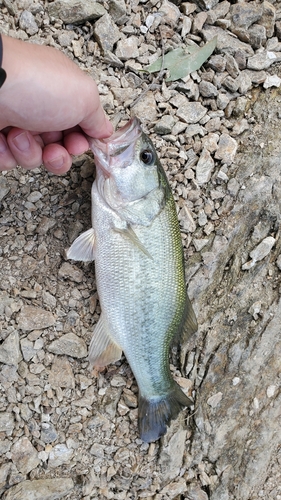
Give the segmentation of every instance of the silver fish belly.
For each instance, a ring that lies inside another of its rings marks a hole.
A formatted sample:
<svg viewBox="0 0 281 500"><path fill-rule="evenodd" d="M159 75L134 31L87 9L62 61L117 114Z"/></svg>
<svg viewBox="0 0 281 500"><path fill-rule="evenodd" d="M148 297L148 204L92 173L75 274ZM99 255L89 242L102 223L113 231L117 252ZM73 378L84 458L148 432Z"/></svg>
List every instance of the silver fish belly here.
<svg viewBox="0 0 281 500"><path fill-rule="evenodd" d="M67 256L76 260L95 260L96 281L102 312L94 331L89 353L90 364L97 366L103 366L119 359L123 351L135 376L139 389L139 426L141 439L148 442L154 441L164 434L172 418L176 417L180 409L192 403L171 376L169 365L169 353L172 340L185 341L197 328L196 318L186 292L184 273L183 253L179 228L174 201L165 175L151 142L142 132L138 120L134 118L108 140L91 140L97 168L97 176L92 188L92 229L78 237L69 250Z"/></svg>

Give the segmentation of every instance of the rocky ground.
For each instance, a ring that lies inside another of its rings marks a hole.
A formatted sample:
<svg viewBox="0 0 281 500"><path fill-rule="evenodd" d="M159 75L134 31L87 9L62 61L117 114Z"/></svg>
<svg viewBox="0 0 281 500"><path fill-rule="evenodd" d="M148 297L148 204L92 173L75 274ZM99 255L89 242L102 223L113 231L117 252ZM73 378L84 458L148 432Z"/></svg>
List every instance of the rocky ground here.
<svg viewBox="0 0 281 500"><path fill-rule="evenodd" d="M27 172L19 169L0 174L0 319L1 329L0 360L0 492L3 499L39 500L69 499L238 500L281 499L280 378L280 336L281 304L279 299L281 261L279 232L281 187L280 180L281 131L280 116L281 7L279 2L234 2L211 0L173 4L166 0L53 1L0 0L0 31L15 37L59 48L96 79L105 109L115 125L121 125L133 114L138 115L158 150L176 199L185 253L189 293L198 316L199 329L182 354L182 368L171 366L175 376L194 399L194 408L182 412L161 441L148 445L139 440L137 428L137 388L125 358L100 373L89 371L86 357L92 331L100 313L93 266L64 261L64 250L81 231L90 227L90 189L95 168L90 154L75 159L70 173L60 178L39 169ZM184 45L202 45L216 35L218 39L216 50L202 68L184 79L170 83L140 71L166 51Z"/></svg>

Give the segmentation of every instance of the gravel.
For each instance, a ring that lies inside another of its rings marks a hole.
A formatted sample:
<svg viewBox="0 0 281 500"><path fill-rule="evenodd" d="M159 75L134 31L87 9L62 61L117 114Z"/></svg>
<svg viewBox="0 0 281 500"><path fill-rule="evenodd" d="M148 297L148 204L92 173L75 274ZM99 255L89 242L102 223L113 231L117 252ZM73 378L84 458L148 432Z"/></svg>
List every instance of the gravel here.
<svg viewBox="0 0 281 500"><path fill-rule="evenodd" d="M171 365L174 375L194 401L194 408L181 413L160 442L147 444L139 440L137 428L137 387L125 358L101 371L88 369L87 352L92 330L100 315L93 265L64 262L64 251L82 231L90 227L90 192L94 171L91 153L75 158L70 173L62 177L53 176L42 169L27 171L20 168L0 174L0 336L0 493L3 499L42 500L137 499L252 500L281 498L280 481L280 352L280 305L279 298L281 255L278 229L280 222L280 110L281 13L279 2L235 2L208 0L192 2L110 0L106 2L72 0L64 1L0 0L0 31L21 39L58 48L96 79L104 108L116 127L125 123L132 114L138 115L160 155L175 196L183 241L189 290L199 321L199 330L181 355L182 366ZM185 44L199 46L218 36L217 48L203 67L182 80L168 83L141 70L161 56L163 43L166 52Z"/></svg>

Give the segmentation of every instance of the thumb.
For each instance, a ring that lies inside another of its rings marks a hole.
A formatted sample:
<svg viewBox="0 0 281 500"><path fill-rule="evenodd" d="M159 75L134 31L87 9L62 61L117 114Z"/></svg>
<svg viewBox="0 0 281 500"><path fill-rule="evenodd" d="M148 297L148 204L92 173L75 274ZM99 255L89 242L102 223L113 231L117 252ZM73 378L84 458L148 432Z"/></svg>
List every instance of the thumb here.
<svg viewBox="0 0 281 500"><path fill-rule="evenodd" d="M79 125L84 132L91 137L99 139L109 137L113 132L113 127L111 123L106 116L104 111L101 105L100 99L97 87L95 82L91 81L91 86L88 93L88 98L84 97L84 103L86 103L85 115ZM89 105L90 102L93 105Z"/></svg>

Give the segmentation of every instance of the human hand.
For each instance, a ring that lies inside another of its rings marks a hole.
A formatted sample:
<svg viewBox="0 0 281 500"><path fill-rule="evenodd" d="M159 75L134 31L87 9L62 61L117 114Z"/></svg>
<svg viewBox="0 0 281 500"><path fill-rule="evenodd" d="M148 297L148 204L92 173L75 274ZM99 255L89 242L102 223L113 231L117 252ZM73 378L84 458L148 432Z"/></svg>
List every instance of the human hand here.
<svg viewBox="0 0 281 500"><path fill-rule="evenodd" d="M63 174L70 168L72 163L71 154L78 155L90 149L85 134L97 138L109 137L113 131L112 125L106 117L102 108L96 84L93 80L74 63L58 50L45 46L41 46L2 36L3 42L3 67L7 74L7 78L0 90L0 170L8 170L20 165L24 168L29 169L36 168L43 163L48 171L58 174Z"/></svg>

